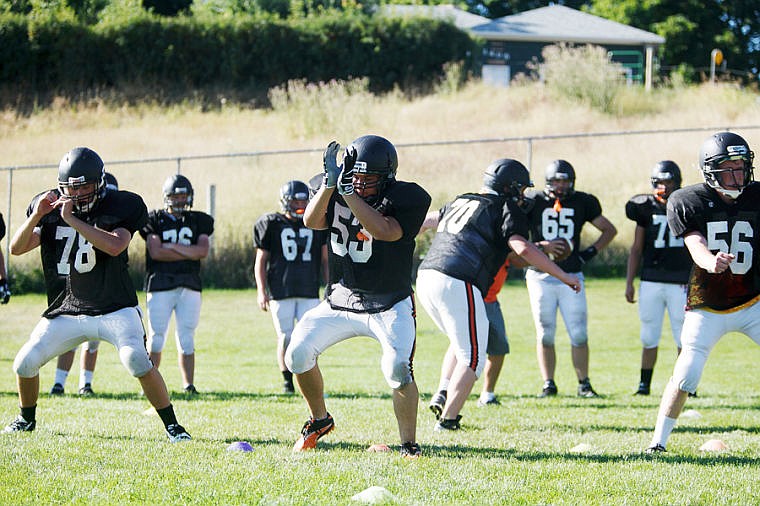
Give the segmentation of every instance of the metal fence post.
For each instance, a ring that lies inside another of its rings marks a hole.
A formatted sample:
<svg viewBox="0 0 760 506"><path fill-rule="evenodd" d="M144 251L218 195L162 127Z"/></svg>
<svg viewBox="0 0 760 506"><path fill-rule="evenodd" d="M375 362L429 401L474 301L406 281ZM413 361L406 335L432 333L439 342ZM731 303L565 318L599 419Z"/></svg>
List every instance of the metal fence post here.
<svg viewBox="0 0 760 506"><path fill-rule="evenodd" d="M6 230L4 264L6 275L10 278L9 265L10 254L9 245L11 236L10 232L11 228L11 208L13 189L13 174L14 168L10 168L8 172L8 195L6 219Z"/></svg>
<svg viewBox="0 0 760 506"><path fill-rule="evenodd" d="M527 139L526 167L530 173L531 172L532 166L532 158L533 138L531 137Z"/></svg>
<svg viewBox="0 0 760 506"><path fill-rule="evenodd" d="M215 218L216 196L216 188L215 184L210 184L207 189L208 214L214 218ZM213 234L209 239L209 254L213 256L214 249L214 245Z"/></svg>

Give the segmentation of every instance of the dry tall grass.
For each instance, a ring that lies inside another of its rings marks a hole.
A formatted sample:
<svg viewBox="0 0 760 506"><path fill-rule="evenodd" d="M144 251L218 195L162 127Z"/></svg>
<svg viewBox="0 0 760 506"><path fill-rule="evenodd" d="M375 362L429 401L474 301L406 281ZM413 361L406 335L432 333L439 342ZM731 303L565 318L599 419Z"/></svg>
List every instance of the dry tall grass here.
<svg viewBox="0 0 760 506"><path fill-rule="evenodd" d="M86 145L96 150L107 161L302 148L320 148L336 137L342 144L363 133L383 134L397 144L452 140L616 131L760 124L760 99L758 95L728 86L661 89L649 94L634 88L618 96L616 114L604 114L586 107L552 99L538 83L501 90L480 84L469 84L460 90L410 100L397 93L365 100L349 100L346 108L323 96L323 107L307 108L282 106L272 111L222 104L217 111L204 112L191 104L164 109L149 105L129 108L111 106L96 101L85 105L62 103L28 117L19 117L12 111L3 111L0 126L0 152L4 153L1 165L54 164L73 146ZM701 142L709 132L536 141L533 146L532 176L537 186L543 185L543 167L554 158L568 159L578 172L577 188L598 195L606 214L621 230L614 244L621 248L629 245L634 225L624 217L624 203L633 193L649 191L648 179L651 167L660 159L672 159L681 166L686 184L701 180L695 161ZM321 170L321 152L310 154L196 161L183 164L182 170L197 187L196 208L205 210L207 203L205 187L216 184L218 232L216 242L231 239L250 241L252 224L260 214L277 208L277 188L288 179L306 179ZM527 148L525 141L401 148L399 178L420 182L433 196L436 206L460 192L479 188L482 170L496 157L513 157L526 162ZM160 205L160 186L165 177L177 170L175 163L117 165L110 168L124 188L141 193L150 207ZM56 183L54 169L14 172L10 232L20 224L30 196ZM8 183L0 182L0 202L7 220ZM741 132L760 151L760 130ZM21 262L37 262L35 255L26 255ZM321 122L332 127L321 129L313 127ZM142 249L141 241L136 240L132 248Z"/></svg>

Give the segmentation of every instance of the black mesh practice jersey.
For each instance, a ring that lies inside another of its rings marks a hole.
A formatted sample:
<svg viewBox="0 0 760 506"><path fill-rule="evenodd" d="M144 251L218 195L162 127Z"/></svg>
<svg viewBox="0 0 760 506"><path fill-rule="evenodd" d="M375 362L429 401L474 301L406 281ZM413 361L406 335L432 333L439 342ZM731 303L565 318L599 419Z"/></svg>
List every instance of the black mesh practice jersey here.
<svg viewBox="0 0 760 506"><path fill-rule="evenodd" d="M178 217L162 209L149 212L147 223L139 231L140 235L147 241L147 235L156 234L160 239L162 243L176 243L186 245L196 245L201 235L212 236L214 229L214 219L208 214L198 211L184 211ZM169 290L180 287L201 291L202 285L200 276L201 260L156 261L151 258L146 245L146 268L145 291L152 292Z"/></svg>
<svg viewBox="0 0 760 506"><path fill-rule="evenodd" d="M566 272L581 272L582 264L579 256L581 232L585 223L592 221L602 214L602 209L598 199L594 196L584 192L576 191L559 202L550 197L546 192L538 192L529 196L534 200L534 205L529 211L531 240L535 242L546 240L550 241L559 238L563 238L572 242L573 252L564 260L556 264Z"/></svg>
<svg viewBox="0 0 760 506"><path fill-rule="evenodd" d="M760 294L760 220L758 216L760 209L760 183L754 182L749 185L736 200L729 204L723 201L717 192L705 184L692 185L676 191L668 198L667 213L669 226L675 235L682 237L691 232L698 232L705 237L708 249L713 253L729 252L737 256L728 269L721 274L711 274L694 263L689 281L687 305L691 308L707 308L717 311L729 311L745 304Z"/></svg>
<svg viewBox="0 0 760 506"><path fill-rule="evenodd" d="M66 276L59 274L57 262L62 258L65 245L65 241L41 241L40 248L40 254L47 297L49 307L57 297L64 291L66 283ZM57 223L60 219L60 211L55 210L42 217L37 226L39 227L44 223ZM26 216L28 217L32 215L39 199L49 192L45 191L38 194L33 198L26 210ZM57 189L52 189L57 198L60 194Z"/></svg>
<svg viewBox="0 0 760 506"><path fill-rule="evenodd" d="M322 251L327 235L327 230L312 230L305 226L301 220L291 220L281 213L269 213L259 217L254 226L254 247L270 252L266 275L267 279L267 288L272 299L277 300L294 297L318 298L319 294Z"/></svg>
<svg viewBox="0 0 760 506"><path fill-rule="evenodd" d="M335 191L327 208L328 238L328 250L330 282L327 288L327 299L333 308L357 312L379 312L387 309L412 293L412 267L415 238L423 222L431 201L430 195L416 183L396 181L390 184L374 207L383 215L395 218L401 226L403 234L399 240L391 242L376 240L361 225L341 196Z"/></svg>
<svg viewBox="0 0 760 506"><path fill-rule="evenodd" d="M42 315L49 318L64 314L77 315L97 315L106 314L127 307L133 307L139 304L128 270L128 254L126 248L120 255L112 256L97 249L75 230L64 222L60 215L52 212L40 221L41 245L46 245L57 252L61 250L61 256L56 262L57 272L66 279L65 289ZM147 217L147 209L141 197L134 193L123 191L110 191L97 203L96 208L80 219L107 232L122 228L133 234L145 224Z"/></svg>
<svg viewBox="0 0 760 506"><path fill-rule="evenodd" d="M692 262L690 254L684 244L683 238L674 236L667 224L667 216L665 203L660 202L651 194L641 194L633 197L626 203L625 210L627 217L645 230L640 280L646 281L682 284L687 284L690 275Z"/></svg>
<svg viewBox="0 0 760 506"><path fill-rule="evenodd" d="M439 222L434 239L419 269L433 269L460 280L474 284L485 297L498 269L503 265L510 250L507 242L510 237L516 234L528 239L529 229L526 215L513 200L502 195L469 193L460 195L454 201L443 206L439 212Z"/></svg>

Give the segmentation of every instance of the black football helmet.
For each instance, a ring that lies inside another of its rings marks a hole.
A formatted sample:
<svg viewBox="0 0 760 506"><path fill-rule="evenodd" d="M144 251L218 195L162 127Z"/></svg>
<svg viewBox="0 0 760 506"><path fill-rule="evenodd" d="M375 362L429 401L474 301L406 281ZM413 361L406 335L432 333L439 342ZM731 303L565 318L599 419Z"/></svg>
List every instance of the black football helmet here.
<svg viewBox="0 0 760 506"><path fill-rule="evenodd" d="M303 181L293 180L284 184L280 189L280 201L283 213L287 214L294 218L302 219L306 206L295 206L294 201L308 202L310 195L310 189Z"/></svg>
<svg viewBox="0 0 760 506"><path fill-rule="evenodd" d="M664 160L657 163L653 169L650 180L653 188L656 199L664 203L668 198L672 192L681 187L682 180L680 168L675 162L668 160ZM667 181L673 181L674 185L672 189L662 187L658 190L658 185Z"/></svg>
<svg viewBox="0 0 760 506"><path fill-rule="evenodd" d="M499 194L507 196L517 200L521 199L523 190L528 187L533 187L528 170L522 163L517 160L506 158L496 160L489 165L486 170L483 177L483 186Z"/></svg>
<svg viewBox="0 0 760 506"><path fill-rule="evenodd" d="M574 185L576 177L575 171L572 165L568 162L562 159L558 159L551 162L545 169L546 193L555 198L560 199L566 198L574 193ZM568 189L560 194L557 193L554 186L553 180L569 180L570 184Z"/></svg>
<svg viewBox="0 0 760 506"><path fill-rule="evenodd" d="M378 175L379 178L376 183L364 184L362 188L378 188L377 195L368 198L367 201L376 201L384 191L395 179L398 166L398 159L396 150L393 144L385 138L375 135L365 135L354 140L346 149L346 156L355 157L354 166L354 174Z"/></svg>
<svg viewBox="0 0 760 506"><path fill-rule="evenodd" d="M754 155L745 139L733 132L718 132L705 140L700 150L699 163L706 183L720 193L735 200L753 180L753 165ZM744 167L744 182L735 189L725 189L720 183L720 173L728 171L719 167L721 163L730 160L742 160Z"/></svg>
<svg viewBox="0 0 760 506"><path fill-rule="evenodd" d="M93 210L99 199L105 195L104 164L99 155L91 149L84 147L77 147L65 154L59 163L58 178L58 184L61 194L74 202L75 212L82 214L87 213ZM73 191L92 184L92 190L85 194L73 195Z"/></svg>
<svg viewBox="0 0 760 506"><path fill-rule="evenodd" d="M165 208L173 213L181 213L192 208L194 192L192 185L186 177L180 174L174 174L166 179L163 186L163 199ZM187 196L183 203L179 196Z"/></svg>
<svg viewBox="0 0 760 506"><path fill-rule="evenodd" d="M117 191L119 188L118 182L115 176L108 172L104 172L104 180L106 189L114 191Z"/></svg>

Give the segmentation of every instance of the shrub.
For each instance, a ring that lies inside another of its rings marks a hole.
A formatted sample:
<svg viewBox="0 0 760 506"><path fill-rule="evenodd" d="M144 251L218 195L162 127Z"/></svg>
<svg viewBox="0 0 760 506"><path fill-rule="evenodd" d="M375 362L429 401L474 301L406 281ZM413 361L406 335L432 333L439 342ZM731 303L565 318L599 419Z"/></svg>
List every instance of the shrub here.
<svg viewBox="0 0 760 506"><path fill-rule="evenodd" d="M283 85L271 89L267 95L274 111L287 113L292 120L289 124L290 134L297 137L309 137L329 130L335 138L348 138L368 122L368 105L376 100L368 90L369 82L367 77L348 81L334 80L326 83L322 82L311 84L303 80L292 80ZM350 115L344 112L350 110Z"/></svg>
<svg viewBox="0 0 760 506"><path fill-rule="evenodd" d="M612 62L606 49L594 45L574 46L563 44L546 46L542 52L544 62L541 68L548 89L557 96L568 100L580 102L605 113L614 112L613 104L615 96L622 85L623 68L620 64Z"/></svg>

